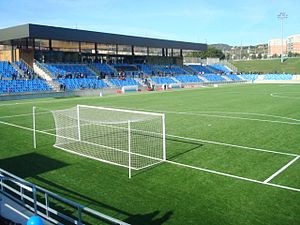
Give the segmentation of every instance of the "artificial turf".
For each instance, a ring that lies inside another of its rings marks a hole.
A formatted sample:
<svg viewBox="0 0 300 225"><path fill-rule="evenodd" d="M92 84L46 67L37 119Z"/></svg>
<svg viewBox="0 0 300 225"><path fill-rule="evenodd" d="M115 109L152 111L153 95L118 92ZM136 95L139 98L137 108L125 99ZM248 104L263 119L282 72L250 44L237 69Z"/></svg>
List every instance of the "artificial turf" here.
<svg viewBox="0 0 300 225"><path fill-rule="evenodd" d="M0 123L0 167L63 196L132 224L141 225L158 225L162 224L185 225L259 225L286 225L300 224L300 192L275 187L193 169L169 163L163 163L151 168L136 172L130 180L126 169L71 154L53 147L54 137L37 133L38 149L32 149L32 132ZM166 113L167 151L168 160L184 164L234 175L256 180L263 181L289 162L295 156L263 152L254 149L261 149L296 154L300 154L299 142L300 138L300 85L247 85L223 86L216 88L187 89L174 91L139 93L94 97L8 101L0 103L0 121L32 128L32 106L43 109L62 109L81 104L112 107ZM300 161L297 161L270 182L273 183L300 189ZM39 126L47 129L53 121L42 119L37 122ZM90 224L104 224L100 222L87 219ZM233 144L238 146L226 146L221 143ZM210 143L206 141L214 141L219 143Z"/></svg>

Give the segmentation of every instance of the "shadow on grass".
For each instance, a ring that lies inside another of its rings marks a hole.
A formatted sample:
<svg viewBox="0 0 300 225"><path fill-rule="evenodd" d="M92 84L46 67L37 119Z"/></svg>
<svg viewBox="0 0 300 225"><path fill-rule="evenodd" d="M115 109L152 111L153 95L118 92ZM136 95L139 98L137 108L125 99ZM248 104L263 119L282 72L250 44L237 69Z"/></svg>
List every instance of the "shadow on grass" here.
<svg viewBox="0 0 300 225"><path fill-rule="evenodd" d="M167 157L170 161L170 159L174 159L180 157L180 156L197 149L202 147L204 145L197 142L193 142L193 141L178 139L169 137L165 139L169 142L176 142L174 143L178 149L179 147L180 149L180 151L172 155ZM168 155L168 150L167 153Z"/></svg>
<svg viewBox="0 0 300 225"><path fill-rule="evenodd" d="M167 139L166 137L166 141L168 141L168 143L172 142L177 146L175 147L181 149L172 154L170 154L167 149L167 160L172 160L177 158L194 150L201 148L204 145L197 142L190 141L188 140L184 140L173 138L168 137ZM146 169L140 170L132 174L132 177L137 176L148 171L160 166L162 164L158 163L151 166ZM163 162L164 161L160 162L163 163Z"/></svg>
<svg viewBox="0 0 300 225"><path fill-rule="evenodd" d="M160 216L159 217L160 212L158 210L147 214L138 214L130 216L129 218L124 221L132 225L148 224L155 225L161 225L163 224L170 219L173 214L173 212L171 211L166 212L164 215Z"/></svg>
<svg viewBox="0 0 300 225"><path fill-rule="evenodd" d="M54 183L41 177L38 176L34 178L45 184L54 188L56 188L54 192L69 199L73 199L77 202L83 202L84 205L92 205L100 208L104 208L112 211L118 214L124 215L128 217L125 221L126 222L133 225L147 224L156 225L160 225L167 221L172 215L174 213L171 211L166 212L163 216L159 217L157 216L161 213L159 211L155 211L151 213L145 214L139 214L133 215L128 212L119 209L101 202L71 190L63 186ZM68 212L65 208L61 208L64 212ZM70 211L69 211L70 214L72 212Z"/></svg>
<svg viewBox="0 0 300 225"><path fill-rule="evenodd" d="M63 186L57 184L38 176L35 177L35 179L45 184L54 188L55 188L55 191L54 192L63 196L74 199L77 201L85 202L83 203L86 205L87 205L91 204L99 207L104 208L120 213L124 215L129 215L128 213L121 210L115 208L104 203L97 201L96 200L71 190Z"/></svg>
<svg viewBox="0 0 300 225"><path fill-rule="evenodd" d="M68 166L68 164L57 160L46 157L46 156L35 153L29 153L23 155L15 156L10 158L0 159L0 166L1 168L22 178L35 177L40 174Z"/></svg>

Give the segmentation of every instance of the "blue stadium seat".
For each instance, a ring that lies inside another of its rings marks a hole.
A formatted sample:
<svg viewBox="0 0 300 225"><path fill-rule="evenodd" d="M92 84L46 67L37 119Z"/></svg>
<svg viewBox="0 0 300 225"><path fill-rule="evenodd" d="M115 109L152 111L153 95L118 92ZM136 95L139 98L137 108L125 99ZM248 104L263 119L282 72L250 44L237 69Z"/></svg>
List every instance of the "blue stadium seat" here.
<svg viewBox="0 0 300 225"><path fill-rule="evenodd" d="M290 74L265 74L264 79L265 80L292 80L292 75Z"/></svg>
<svg viewBox="0 0 300 225"><path fill-rule="evenodd" d="M152 77L151 80L155 82L157 84L170 84L179 83L175 81L169 77Z"/></svg>
<svg viewBox="0 0 300 225"><path fill-rule="evenodd" d="M135 79L131 78L127 78L124 80L122 80L114 78L115 79L110 79L110 82L115 85L120 87L127 86L131 86L140 85Z"/></svg>
<svg viewBox="0 0 300 225"><path fill-rule="evenodd" d="M33 70L22 61L16 61L15 63L20 69L21 70L26 74L24 75L28 75L33 76L35 74Z"/></svg>
<svg viewBox="0 0 300 225"><path fill-rule="evenodd" d="M198 73L202 73L204 72L206 74L211 74L213 72L209 67L200 65L187 65L190 67L195 71Z"/></svg>
<svg viewBox="0 0 300 225"><path fill-rule="evenodd" d="M258 74L241 74L240 76L246 80L250 81L255 80L258 78Z"/></svg>
<svg viewBox="0 0 300 225"><path fill-rule="evenodd" d="M203 76L209 81L212 82L217 82L226 81L224 78L219 75L215 74L207 74Z"/></svg>
<svg viewBox="0 0 300 225"><path fill-rule="evenodd" d="M57 77L58 74L64 76L69 73L73 74L74 77L77 74L82 74L88 77L96 77L96 74L85 64L42 64L51 72L52 76L53 77Z"/></svg>
<svg viewBox="0 0 300 225"><path fill-rule="evenodd" d="M70 90L86 88L92 89L96 89L108 87L108 86L103 80L99 80L95 78L71 78L73 79L65 78L61 78L56 80L57 81L60 83L65 85L67 87L65 88Z"/></svg>
<svg viewBox="0 0 300 225"><path fill-rule="evenodd" d="M183 83L190 83L203 82L203 80L201 80L198 76L194 75L179 75L174 77L179 81Z"/></svg>
<svg viewBox="0 0 300 225"><path fill-rule="evenodd" d="M36 79L32 80L0 80L0 94L15 93L34 92L47 91L51 91L52 89L51 87L46 84L45 80L39 79Z"/></svg>
<svg viewBox="0 0 300 225"><path fill-rule="evenodd" d="M0 61L0 76L3 78L12 78L13 74L16 74L14 75L19 76L19 73L17 71L9 62L5 61Z"/></svg>
<svg viewBox="0 0 300 225"><path fill-rule="evenodd" d="M211 68L219 72L228 73L232 72L229 68L221 64L212 64L214 65L209 65Z"/></svg>
<svg viewBox="0 0 300 225"><path fill-rule="evenodd" d="M241 81L242 79L235 74L227 74L226 76L230 79L234 81Z"/></svg>
<svg viewBox="0 0 300 225"><path fill-rule="evenodd" d="M143 72L143 74L149 75L153 74L151 73L154 72L154 70L149 66L151 65L143 64L136 64L138 69L139 69L140 72Z"/></svg>
<svg viewBox="0 0 300 225"><path fill-rule="evenodd" d="M152 65L153 68L156 73L160 72L161 73L179 75L188 74L190 74L181 67L177 65L173 65L173 64L171 65Z"/></svg>
<svg viewBox="0 0 300 225"><path fill-rule="evenodd" d="M102 73L106 75L111 75L113 72L113 75L116 71L107 64L105 63L93 63L92 66L100 73Z"/></svg>

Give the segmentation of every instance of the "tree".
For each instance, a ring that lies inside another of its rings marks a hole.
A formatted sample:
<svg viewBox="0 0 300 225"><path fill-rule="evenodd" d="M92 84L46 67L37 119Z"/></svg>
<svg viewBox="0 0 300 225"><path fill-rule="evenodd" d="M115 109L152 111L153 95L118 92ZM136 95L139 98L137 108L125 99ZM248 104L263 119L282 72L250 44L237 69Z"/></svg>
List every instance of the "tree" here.
<svg viewBox="0 0 300 225"><path fill-rule="evenodd" d="M262 59L262 54L260 52L257 57L258 59Z"/></svg>
<svg viewBox="0 0 300 225"><path fill-rule="evenodd" d="M196 57L204 59L207 58L216 58L223 59L225 58L225 54L220 50L214 47L207 47L209 48L205 51L197 52L193 52L187 55L190 57Z"/></svg>

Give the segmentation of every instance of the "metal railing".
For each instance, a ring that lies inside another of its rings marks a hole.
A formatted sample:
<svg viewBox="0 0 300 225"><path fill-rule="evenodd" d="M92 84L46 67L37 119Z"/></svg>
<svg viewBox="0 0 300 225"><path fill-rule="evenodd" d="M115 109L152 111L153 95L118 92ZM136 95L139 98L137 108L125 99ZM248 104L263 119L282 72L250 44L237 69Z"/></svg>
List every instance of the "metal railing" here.
<svg viewBox="0 0 300 225"><path fill-rule="evenodd" d="M222 60L221 62L220 60L220 63L226 66L232 70L233 72L237 72L238 71L237 67L232 64L226 60Z"/></svg>
<svg viewBox="0 0 300 225"><path fill-rule="evenodd" d="M89 218L94 220L106 222L108 224L130 225L129 224L117 219L104 214L80 204L67 199L60 196L41 187L37 186L2 169L0 169L0 192L4 194L20 205L31 211L36 215L38 215L52 223L57 224L76 224L78 225L89 224L89 221L83 221L83 217L89 216ZM63 212L62 206L66 207L69 213ZM71 210L74 213L70 213Z"/></svg>

